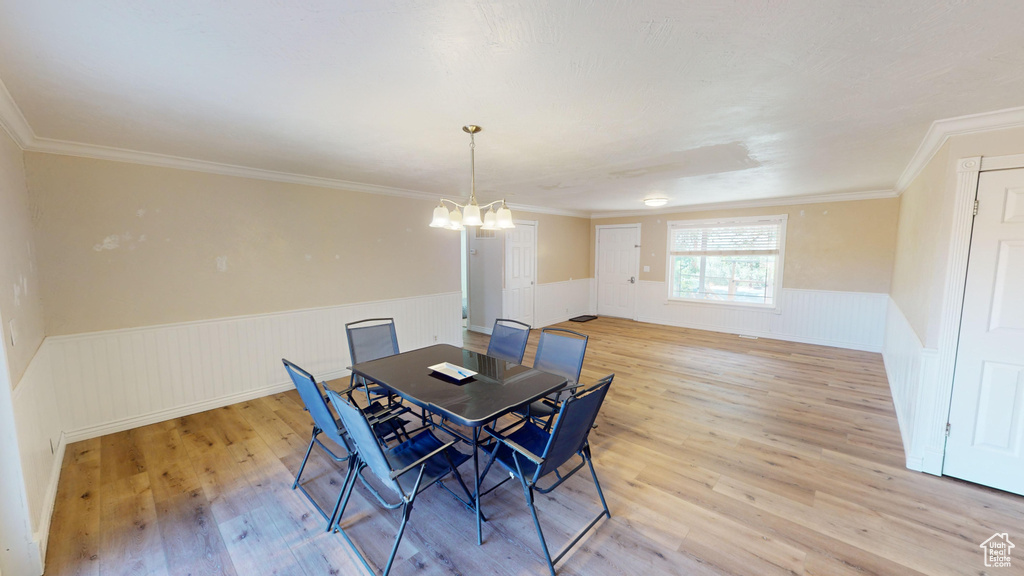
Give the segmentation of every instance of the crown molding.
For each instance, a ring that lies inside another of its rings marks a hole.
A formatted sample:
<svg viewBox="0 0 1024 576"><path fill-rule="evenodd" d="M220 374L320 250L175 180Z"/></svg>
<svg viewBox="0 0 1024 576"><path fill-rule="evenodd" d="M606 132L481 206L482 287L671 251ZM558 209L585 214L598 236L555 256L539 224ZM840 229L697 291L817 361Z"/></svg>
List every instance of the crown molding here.
<svg viewBox="0 0 1024 576"><path fill-rule="evenodd" d="M291 173L161 154L37 137L33 142L23 148L28 151L89 158L161 167L279 182L321 187L366 193L411 198L423 200L437 197L435 193L369 184L336 179Z"/></svg>
<svg viewBox="0 0 1024 576"><path fill-rule="evenodd" d="M4 84L0 78L0 125L10 136L20 148L24 149L32 142L36 140L36 136L25 118Z"/></svg>
<svg viewBox="0 0 1024 576"><path fill-rule="evenodd" d="M932 123L918 148L896 183L895 189L899 195L908 187L950 137L960 135L1024 126L1024 107L1018 107L939 120Z"/></svg>
<svg viewBox="0 0 1024 576"><path fill-rule="evenodd" d="M592 217L591 213L584 211L564 209L546 207L514 203L507 203L508 207L511 209L532 213L573 217L588 219Z"/></svg>
<svg viewBox="0 0 1024 576"><path fill-rule="evenodd" d="M713 210L784 206L878 199L893 198L899 195L893 190L867 190L869 191L848 192L769 198L753 200L746 200L667 207L651 210L639 210L612 212L594 212L589 216L593 219L673 214L677 213L709 211Z"/></svg>

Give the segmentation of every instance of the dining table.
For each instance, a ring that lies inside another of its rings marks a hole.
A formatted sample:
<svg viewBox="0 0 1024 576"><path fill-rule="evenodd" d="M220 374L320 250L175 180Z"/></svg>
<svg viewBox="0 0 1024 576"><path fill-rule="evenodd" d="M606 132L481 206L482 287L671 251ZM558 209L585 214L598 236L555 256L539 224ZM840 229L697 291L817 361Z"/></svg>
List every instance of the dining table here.
<svg viewBox="0 0 1024 576"><path fill-rule="evenodd" d="M437 344L370 361L355 364L350 367L353 374L377 384L411 404L440 417L445 430L469 443L472 451L474 490L472 497L475 510L478 545L482 543L481 510L480 506L481 486L478 452L482 427L522 406L562 389L567 385L567 378L448 344ZM448 362L447 371L451 376L430 367ZM470 429L468 435L447 425L451 423Z"/></svg>

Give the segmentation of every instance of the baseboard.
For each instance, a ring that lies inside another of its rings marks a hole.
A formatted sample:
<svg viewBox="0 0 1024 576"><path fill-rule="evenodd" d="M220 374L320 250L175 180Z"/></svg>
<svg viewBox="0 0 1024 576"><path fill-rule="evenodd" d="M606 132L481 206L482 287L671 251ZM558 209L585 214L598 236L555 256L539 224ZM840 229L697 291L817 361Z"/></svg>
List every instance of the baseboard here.
<svg viewBox="0 0 1024 576"><path fill-rule="evenodd" d="M176 418L190 415L290 390L294 388L293 382L287 381L247 391L214 398L194 403L101 424L77 430L66 432L66 442L72 443L157 423ZM349 376L350 372L346 370L323 374L317 376L318 380L325 381Z"/></svg>
<svg viewBox="0 0 1024 576"><path fill-rule="evenodd" d="M468 325L467 329L474 332L482 333L487 335L491 335L493 327L485 327L473 325Z"/></svg>
<svg viewBox="0 0 1024 576"><path fill-rule="evenodd" d="M906 465L908 469L919 471L923 471L923 458L912 454L912 449L910 444L911 432L909 425L905 420L905 411L901 401L899 395L892 393L891 383L893 382L894 375L890 368L890 363L885 362L885 355L883 349L883 364L885 368L887 380L890 384L890 396L893 402L895 412L897 417L897 421L906 460Z"/></svg>
<svg viewBox="0 0 1024 576"><path fill-rule="evenodd" d="M754 336L761 338L849 349L879 353L883 350L881 346L866 345L862 343L804 337L757 330L743 330L742 336ZM679 322L655 317L639 317L637 321L642 322L723 333L742 335L738 332L723 330L721 326Z"/></svg>
<svg viewBox="0 0 1024 576"><path fill-rule="evenodd" d="M538 321L534 327L535 328L541 328L568 321L572 317L578 316L581 314L566 314L554 318Z"/></svg>
<svg viewBox="0 0 1024 576"><path fill-rule="evenodd" d="M906 467L910 470L921 472L923 471L925 466L924 462L924 458L907 455L906 460Z"/></svg>
<svg viewBox="0 0 1024 576"><path fill-rule="evenodd" d="M32 536L39 547L41 559L45 559L48 542L49 530L54 509L61 471L67 443L67 437L62 431L54 454L54 458L46 491L38 531Z"/></svg>

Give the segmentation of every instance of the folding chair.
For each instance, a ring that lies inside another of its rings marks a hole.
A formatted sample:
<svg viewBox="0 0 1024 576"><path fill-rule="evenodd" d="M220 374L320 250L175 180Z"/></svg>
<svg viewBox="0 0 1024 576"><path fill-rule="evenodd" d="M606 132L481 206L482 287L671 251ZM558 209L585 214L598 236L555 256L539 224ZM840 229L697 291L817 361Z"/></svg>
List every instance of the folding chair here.
<svg viewBox="0 0 1024 576"><path fill-rule="evenodd" d="M314 446L319 446L336 463L348 462L349 466L346 472L346 483L352 473L352 464L353 452L344 428L331 412L322 390L312 375L288 360L282 359L285 368L299 393L307 411L311 414L314 422L311 440L293 483L292 490L298 488L328 523L326 530L330 530L332 521L340 506L343 490L340 492L332 514L328 515L301 483L301 478ZM337 446L345 450L345 456L340 456L322 442L319 437L322 433ZM377 430L389 430L387 418L395 418L398 414L387 414L384 420L374 420Z"/></svg>
<svg viewBox="0 0 1024 576"><path fill-rule="evenodd" d="M375 360L400 353L395 324L393 318L371 318L347 323L345 326L351 360L353 364ZM352 379L353 383L365 388L368 401L371 394L379 396L390 396L387 390L375 384L367 382L362 378L353 374Z"/></svg>
<svg viewBox="0 0 1024 576"><path fill-rule="evenodd" d="M400 497L400 501L392 505L375 492L378 501L387 509L402 508L402 519L383 573L387 576L391 568L417 495L450 474L454 475L466 496L465 500L442 483L439 484L468 507L472 506L470 492L456 469L472 457L453 449L458 439L444 443L430 430L424 431L396 446L384 449L376 441L369 424L362 413L335 392L328 390L328 394L348 432L356 461L349 470L357 470L347 478L342 503L334 521L335 531L340 532L367 570L373 575L374 570L342 526L343 516L354 487L356 475L363 479L362 472L368 468L381 484Z"/></svg>
<svg viewBox="0 0 1024 576"><path fill-rule="evenodd" d="M482 476L486 476L493 463L497 462L510 472L511 476L520 480L551 574L555 575L554 565L604 516L611 517L592 462L588 437L614 376L607 376L591 387L572 395L562 402L554 427L549 433L527 420L521 427L506 436L485 428L496 440L491 450L489 459ZM534 491L547 495L583 467L584 463L588 465L603 509L587 526L552 559L537 516L534 499ZM557 470L575 454L582 458L581 462L564 475ZM558 480L546 488L536 486L540 480L553 472ZM483 494L494 491L495 486Z"/></svg>
<svg viewBox="0 0 1024 576"><path fill-rule="evenodd" d="M528 324L513 320L500 318L495 320L486 355L517 364L521 364L528 341L531 328Z"/></svg>
<svg viewBox="0 0 1024 576"><path fill-rule="evenodd" d="M556 328L544 328L541 332L533 368L565 377L568 381L567 387L555 394L516 409L514 413L535 421L545 423L545 429L550 428L552 416L558 411L561 398L572 393L578 385L588 341L588 336L574 331Z"/></svg>
<svg viewBox="0 0 1024 576"><path fill-rule="evenodd" d="M400 353L394 320L390 318L371 318L347 323L345 327L348 343L351 363L355 364L375 360ZM362 388L366 394L367 402L371 407L375 404L372 397L386 397L390 408L396 403L395 398L388 390L376 384L372 383L353 373L351 379L351 388ZM403 420L401 426L401 433L408 437L405 427L407 423ZM350 394L349 399L353 400Z"/></svg>

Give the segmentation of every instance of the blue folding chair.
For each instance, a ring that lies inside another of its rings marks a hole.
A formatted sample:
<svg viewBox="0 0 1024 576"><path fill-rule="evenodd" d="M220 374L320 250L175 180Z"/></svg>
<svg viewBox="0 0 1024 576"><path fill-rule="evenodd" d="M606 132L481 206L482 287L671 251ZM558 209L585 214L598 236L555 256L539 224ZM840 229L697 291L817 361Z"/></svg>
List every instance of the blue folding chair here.
<svg viewBox="0 0 1024 576"><path fill-rule="evenodd" d="M373 318L347 323L345 326L351 360L353 364L361 363L399 354L399 348L394 320L390 318ZM367 394L367 400L370 401L370 395L382 396L389 395L387 390L375 384L367 382L361 377L353 374L352 379L353 385L364 387Z"/></svg>
<svg viewBox="0 0 1024 576"><path fill-rule="evenodd" d="M313 426L311 440L293 483L292 490L298 488L328 522L326 530L330 530L334 516L338 511L343 493L340 492L332 514L328 515L301 483L301 478L314 446L319 446L336 463L348 462L349 466L346 472L346 483L352 473L352 448L344 428L331 411L322 389L311 374L288 360L281 359L307 410L313 418ZM397 413L374 412L369 415L378 434L389 431L394 432L393 427L388 424L399 415ZM319 439L321 434L333 442L336 446L345 450L345 455L341 457ZM347 390L341 393L351 392ZM366 487L373 490L371 486Z"/></svg>
<svg viewBox="0 0 1024 576"><path fill-rule="evenodd" d="M495 320L486 355L521 365L529 337L531 327L527 324L514 320L500 319Z"/></svg>
<svg viewBox="0 0 1024 576"><path fill-rule="evenodd" d="M301 477L314 445L320 446L335 463L348 462L349 466L346 472L346 482L348 482L352 468L352 452L344 431L332 413L313 376L290 361L282 359L285 368L299 393L307 411L309 411L314 421L311 440L294 481L292 489L299 489L327 522L327 530L331 529L331 523L341 503L343 490L339 495L333 511L330 516L323 509L301 483ZM345 450L345 456L340 456L321 442L319 437L322 433L337 446Z"/></svg>
<svg viewBox="0 0 1024 576"><path fill-rule="evenodd" d="M562 402L553 429L549 432L528 421L507 436L486 428L484 429L496 439L490 450L490 456L482 476L486 476L493 463L497 462L521 483L551 575L555 575L554 565L604 516L611 517L593 465L588 436L614 377L613 373L594 385L569 397ZM603 509L587 526L552 559L537 516L533 492L548 494L582 468L584 464L588 465ZM583 460L565 474L557 470L575 455L579 455ZM558 478L550 486L543 488L536 486L540 480L552 473ZM492 492L500 483L483 493Z"/></svg>
<svg viewBox="0 0 1024 576"><path fill-rule="evenodd" d="M545 422L545 429L550 428L552 416L558 411L561 399L573 392L578 385L588 341L588 336L574 331L556 328L544 328L541 332L533 368L565 377L569 384L560 392L516 409L515 413L537 422Z"/></svg>
<svg viewBox="0 0 1024 576"><path fill-rule="evenodd" d="M376 441L372 429L362 413L335 392L328 390L328 394L348 433L355 463L350 466L350 470L356 470L346 481L343 500L334 522L335 531L340 532L367 570L373 575L374 570L342 526L342 519L355 484L355 477L363 478L362 472L368 468L382 485L400 497L399 503L389 503L376 492L372 492L379 502L387 509L402 508L402 519L383 573L387 576L391 568L417 495L437 482L469 508L472 498L468 488L457 471L458 466L469 460L471 456L454 449L457 439L444 443L430 430L421 432L401 444L385 449ZM451 474L455 476L466 496L465 500L439 481Z"/></svg>

